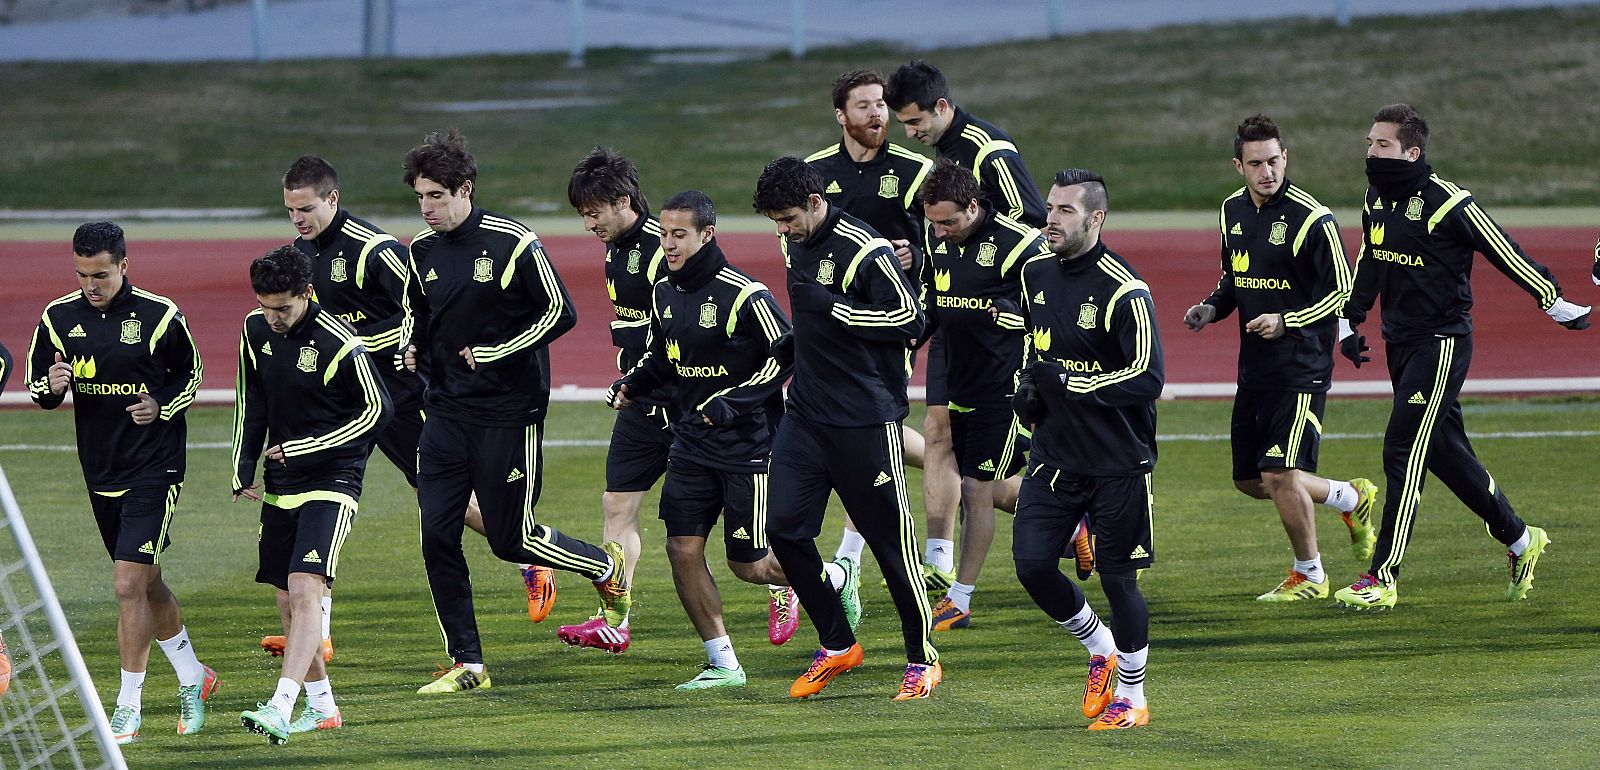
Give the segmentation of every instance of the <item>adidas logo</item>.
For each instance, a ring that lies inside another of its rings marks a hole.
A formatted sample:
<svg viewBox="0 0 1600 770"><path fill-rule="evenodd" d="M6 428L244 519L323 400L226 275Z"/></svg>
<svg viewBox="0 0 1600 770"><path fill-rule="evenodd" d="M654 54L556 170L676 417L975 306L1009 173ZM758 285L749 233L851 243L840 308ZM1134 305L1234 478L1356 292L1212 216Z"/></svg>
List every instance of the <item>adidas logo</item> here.
<svg viewBox="0 0 1600 770"><path fill-rule="evenodd" d="M506 482L509 483L518 481L524 478L524 474L520 469L514 468L507 477Z"/></svg>
<svg viewBox="0 0 1600 770"><path fill-rule="evenodd" d="M302 561L306 563L315 563L319 564L323 561L315 548L302 557Z"/></svg>
<svg viewBox="0 0 1600 770"><path fill-rule="evenodd" d="M438 275L434 269L430 268L423 281L433 281L438 280Z"/></svg>
<svg viewBox="0 0 1600 770"><path fill-rule="evenodd" d="M1383 204L1383 200L1379 197L1371 208L1375 211L1381 210L1384 208Z"/></svg>
<svg viewBox="0 0 1600 770"><path fill-rule="evenodd" d="M979 466L979 470L990 472L995 472L995 466L993 461L991 458L990 460L986 460Z"/></svg>
<svg viewBox="0 0 1600 770"><path fill-rule="evenodd" d="M934 250L934 253L940 254L944 254L948 253L947 245L942 241Z"/></svg>
<svg viewBox="0 0 1600 770"><path fill-rule="evenodd" d="M1420 391L1413 394L1408 401L1408 404L1415 405L1423 405L1428 403Z"/></svg>
<svg viewBox="0 0 1600 770"><path fill-rule="evenodd" d="M1273 445L1265 454L1266 457L1281 458L1285 455L1280 445Z"/></svg>
<svg viewBox="0 0 1600 770"><path fill-rule="evenodd" d="M873 483L874 487L885 485L891 482L891 478L884 472L880 471Z"/></svg>
<svg viewBox="0 0 1600 770"><path fill-rule="evenodd" d="M261 347L260 352L265 355L272 355L272 350L269 341L263 343Z"/></svg>
<svg viewBox="0 0 1600 770"><path fill-rule="evenodd" d="M830 181L825 190L825 194L837 194L842 192L842 188L836 180L834 181Z"/></svg>
<svg viewBox="0 0 1600 770"><path fill-rule="evenodd" d="M1044 295L1042 290L1035 294L1032 300L1033 304L1042 305L1046 304Z"/></svg>
<svg viewBox="0 0 1600 770"><path fill-rule="evenodd" d="M153 545L153 541L146 541L138 550L139 553L153 555L155 554L155 549Z"/></svg>
<svg viewBox="0 0 1600 770"><path fill-rule="evenodd" d="M1240 224L1236 222L1233 225L1230 231L1229 231L1231 235L1242 235L1242 230Z"/></svg>
<svg viewBox="0 0 1600 770"><path fill-rule="evenodd" d="M673 317L670 306L669 306L663 310L661 316L662 320L669 320Z"/></svg>
<svg viewBox="0 0 1600 770"><path fill-rule="evenodd" d="M1138 559L1149 558L1149 554L1145 548L1141 545L1137 545L1130 554L1129 559Z"/></svg>
<svg viewBox="0 0 1600 770"><path fill-rule="evenodd" d="M78 324L73 327L68 336L72 338L78 338L87 337L86 333L81 324Z"/></svg>
<svg viewBox="0 0 1600 770"><path fill-rule="evenodd" d="M738 527L731 536L735 539L744 540L751 540L750 535L744 527Z"/></svg>

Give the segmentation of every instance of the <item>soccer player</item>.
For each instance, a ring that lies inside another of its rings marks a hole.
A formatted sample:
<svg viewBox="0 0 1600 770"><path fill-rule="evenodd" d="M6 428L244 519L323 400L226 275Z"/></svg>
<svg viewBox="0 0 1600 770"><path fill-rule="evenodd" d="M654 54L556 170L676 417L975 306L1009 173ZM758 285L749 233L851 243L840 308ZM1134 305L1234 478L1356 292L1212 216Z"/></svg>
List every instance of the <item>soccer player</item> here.
<svg viewBox="0 0 1600 770"><path fill-rule="evenodd" d="M490 686L475 618L469 569L461 547L463 514L469 495L476 492L491 550L500 559L574 571L592 580L601 597L602 610L588 622L559 630L562 640L621 653L628 644L617 628L625 623L631 599L625 580L625 558L620 544L591 545L534 521L542 479L541 445L550 381L547 346L576 323L571 301L535 233L515 221L481 209L474 201L477 165L458 131L430 135L404 158L404 182L414 190L427 228L411 242L412 256L421 280L414 340L405 354L407 368L417 367L419 350L426 367L425 406L429 415L420 440L418 469L423 557L435 606L453 666L418 691L425 694L461 692Z"/></svg>
<svg viewBox="0 0 1600 770"><path fill-rule="evenodd" d="M1317 543L1313 504L1323 503L1342 513L1357 561L1370 559L1375 537L1370 517L1378 488L1368 479L1330 480L1315 475L1327 391L1332 378L1337 308L1349 297L1351 274L1333 214L1310 194L1287 179L1288 151L1272 119L1259 114L1246 118L1235 130L1233 163L1246 185L1223 201L1219 218L1222 276L1211 296L1187 310L1184 323L1195 332L1237 310L1240 329L1238 384L1232 415L1233 482L1238 490L1252 498L1273 500L1294 553L1294 562L1283 582L1257 599L1276 602L1328 598L1329 590Z"/></svg>
<svg viewBox="0 0 1600 770"><path fill-rule="evenodd" d="M121 683L110 725L117 743L126 744L138 738L142 720L142 694L152 636L170 662L179 680L179 735L194 734L205 725L207 703L217 688L217 673L199 662L183 621L180 604L163 580L162 557L169 546L172 519L185 477L186 409L192 404L202 377L202 363L182 313L171 300L136 287L127 279L128 261L123 229L110 221L80 225L71 242L79 289L46 305L30 345L25 376L32 400L44 409L56 409L71 389L79 457L96 523L113 565L113 582L119 610L118 631Z"/></svg>
<svg viewBox="0 0 1600 770"><path fill-rule="evenodd" d="M320 648L325 590L334 581L341 553L356 517L368 455L394 407L357 330L321 307L313 298L312 260L294 245L284 245L253 261L249 274L259 307L245 317L240 343L233 445L233 498L262 501L256 581L274 586L285 635L282 671L272 698L241 714L241 724L276 745L285 743L291 733L338 729L342 723ZM307 705L291 723L290 715L304 685ZM266 446L262 488L257 490L255 470Z"/></svg>
<svg viewBox="0 0 1600 770"><path fill-rule="evenodd" d="M1484 520L1490 535L1508 548L1510 578L1505 598L1521 601L1531 588L1537 563L1550 540L1544 529L1526 525L1472 450L1458 399L1472 354L1471 270L1474 251L1483 253L1489 263L1530 294L1552 320L1569 329L1587 329L1590 308L1566 301L1552 272L1530 258L1478 205L1471 193L1434 174L1425 157L1429 129L1425 118L1409 104L1392 104L1377 110L1367 137L1367 190L1363 216L1363 243L1350 298L1339 312L1351 328L1341 331L1340 352L1358 366L1367 360L1365 338L1356 330L1381 294L1383 302L1382 331L1394 397L1384 440L1383 461L1388 492L1369 572L1334 594L1338 601L1358 609L1394 607L1400 568L1415 522L1426 474L1431 472L1467 507Z"/></svg>
<svg viewBox="0 0 1600 770"><path fill-rule="evenodd" d="M647 352L611 389L611 404L620 411L640 408L635 398L657 392L663 384L674 383L671 416L676 429L660 505L675 588L709 656L699 675L677 687L680 691L745 685L746 679L722 619L722 602L704 556L707 537L722 514L725 551L730 570L743 581L767 585L775 592L788 592L783 571L767 546L768 467L772 420L764 411L790 372L774 358L772 348L790 325L766 287L729 263L715 238L716 211L710 198L691 189L669 198L660 215L666 276L654 285Z"/></svg>
<svg viewBox="0 0 1600 770"><path fill-rule="evenodd" d="M892 74L885 89L886 103L904 127L907 137L935 148L937 156L969 170L978 181L982 199L989 201L997 212L1037 229L1045 224L1045 205L1011 137L1000 128L957 107L943 73L925 60L916 60L901 66ZM959 475L954 457L945 379L943 338L935 332L926 343L929 361L924 428L924 488L929 530L924 573L929 586L946 591L954 581L954 539L961 494ZM998 486L1002 495L995 505L1006 510L1015 510L1017 481Z"/></svg>
<svg viewBox="0 0 1600 770"><path fill-rule="evenodd" d="M1091 730L1125 729L1148 724L1150 716L1143 685L1148 649L1149 610L1137 583L1138 573L1153 563L1151 474L1156 464L1155 405L1164 381L1163 357L1150 290L1130 265L1099 240L1109 203L1104 180L1092 171L1070 169L1057 172L1048 197L1049 217L1045 232L1052 254L1032 259L1022 267L1022 316L1030 330L1013 404L1022 422L1034 425L1030 463L1014 522L1013 553L1018 580L1045 613L1082 642L1092 657L1081 708ZM1056 565L1072 533L1085 516L1096 538L1096 570L1115 622L1113 631L1103 625L1081 591ZM1116 675L1114 697L1109 682Z"/></svg>
<svg viewBox="0 0 1600 770"><path fill-rule="evenodd" d="M901 423L908 411L904 357L907 344L923 331L924 319L890 244L860 221L827 202L822 175L799 158L783 157L766 164L755 187L754 208L775 222L785 257L795 327L779 350L793 356L794 374L786 413L773 444L767 532L771 546L819 635L821 646L809 667L790 687L790 697L806 698L821 691L837 674L862 665L863 652L852 630L860 615L858 563L847 557L825 567L815 545L831 490L836 493L880 564L901 621L908 663L896 700L928 697L943 675L930 635L931 614L915 557L915 526L906 496Z"/></svg>
<svg viewBox="0 0 1600 770"><path fill-rule="evenodd" d="M616 318L610 323L612 343L617 347L618 374L629 372L647 352L652 294L663 269L662 230L641 189L637 169L631 161L610 149L596 147L576 165L569 180L568 200L583 219L586 228L606 244L604 275ZM635 398L633 408L617 411L606 457L606 489L602 498L605 539L622 544L627 564L625 579L630 586L641 548L638 513L646 494L666 472L673 435L667 416L672 391L669 384L646 397Z"/></svg>
<svg viewBox="0 0 1600 770"><path fill-rule="evenodd" d="M996 488L1025 466L1028 441L1010 406L1013 371L1021 359L1025 329L1017 312L1021 267L1027 260L1050 252L1042 233L994 210L992 203L980 196L977 181L969 171L947 160L941 160L918 193L928 221L925 234L926 264L920 286L930 334L941 334L953 451L959 468L962 514L959 571L948 591L933 608L933 629L938 632L969 626L973 591L994 536Z"/></svg>

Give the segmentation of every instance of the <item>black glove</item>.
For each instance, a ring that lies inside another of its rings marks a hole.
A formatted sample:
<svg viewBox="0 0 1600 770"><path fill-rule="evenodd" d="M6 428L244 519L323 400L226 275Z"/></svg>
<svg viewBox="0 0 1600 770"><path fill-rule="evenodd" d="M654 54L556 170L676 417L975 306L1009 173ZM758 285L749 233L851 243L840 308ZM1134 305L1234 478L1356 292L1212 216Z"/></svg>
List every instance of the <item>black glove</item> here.
<svg viewBox="0 0 1600 770"><path fill-rule="evenodd" d="M714 399L700 413L710 420L712 425L721 426L732 423L735 417L732 409L721 399Z"/></svg>
<svg viewBox="0 0 1600 770"><path fill-rule="evenodd" d="M788 331L775 340L770 347L769 353L781 367L787 368L793 365L794 357L794 340L792 331Z"/></svg>
<svg viewBox="0 0 1600 770"><path fill-rule="evenodd" d="M1339 349L1341 354L1353 363L1358 370L1363 363L1372 361L1371 357L1365 354L1372 349L1366 344L1364 335L1357 332L1347 336L1339 342Z"/></svg>
<svg viewBox="0 0 1600 770"><path fill-rule="evenodd" d="M1589 318L1592 313L1584 313L1583 315L1568 321L1560 322L1560 325L1571 330L1583 330L1589 328Z"/></svg>
<svg viewBox="0 0 1600 770"><path fill-rule="evenodd" d="M817 283L803 282L795 282L790 285L789 290L791 302L794 311L798 313L802 311L824 313L830 312L836 296L832 291Z"/></svg>
<svg viewBox="0 0 1600 770"><path fill-rule="evenodd" d="M613 382L606 392L606 405L614 407L617 396L621 390L622 386L629 384L626 378L619 378Z"/></svg>
<svg viewBox="0 0 1600 770"><path fill-rule="evenodd" d="M1012 398L1012 406L1013 410L1023 424L1029 426L1035 425L1043 421L1047 410L1037 388L1031 381L1026 381L1019 384Z"/></svg>
<svg viewBox="0 0 1600 770"><path fill-rule="evenodd" d="M1050 403L1061 403L1067 401L1067 391L1062 377L1066 374L1066 370L1058 364L1040 359L1031 365L1031 376L1032 382L1043 404L1047 408Z"/></svg>

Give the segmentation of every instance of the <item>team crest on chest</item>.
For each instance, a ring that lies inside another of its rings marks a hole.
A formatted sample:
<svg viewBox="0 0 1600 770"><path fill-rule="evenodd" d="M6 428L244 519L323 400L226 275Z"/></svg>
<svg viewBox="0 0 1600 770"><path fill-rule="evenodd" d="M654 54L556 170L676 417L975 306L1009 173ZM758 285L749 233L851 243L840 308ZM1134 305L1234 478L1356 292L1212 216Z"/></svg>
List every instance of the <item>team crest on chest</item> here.
<svg viewBox="0 0 1600 770"><path fill-rule="evenodd" d="M717 320L717 306L711 302L706 302L700 306L698 324L703 328L710 329L716 326Z"/></svg>
<svg viewBox="0 0 1600 770"><path fill-rule="evenodd" d="M1287 234L1288 226L1285 221L1277 221L1272 223L1269 231L1268 242L1273 245L1284 245L1287 240Z"/></svg>
<svg viewBox="0 0 1600 770"><path fill-rule="evenodd" d="M629 251L626 266L627 271L631 274L636 274L640 272L641 268L641 259L642 255L640 250L636 248Z"/></svg>
<svg viewBox="0 0 1600 770"><path fill-rule="evenodd" d="M899 194L899 178L892 173L879 178L878 195L884 198L896 198Z"/></svg>
<svg viewBox="0 0 1600 770"><path fill-rule="evenodd" d="M493 278L493 260L487 256L483 256L474 260L473 274L472 277L474 281L481 282L490 282Z"/></svg>
<svg viewBox="0 0 1600 770"><path fill-rule="evenodd" d="M834 282L835 264L831 259L824 259L819 263L816 278L819 283L825 285L832 285Z"/></svg>
<svg viewBox="0 0 1600 770"><path fill-rule="evenodd" d="M344 282L348 280L347 269L347 261L342 257L335 257L330 263L330 279L334 282Z"/></svg>
<svg viewBox="0 0 1600 770"><path fill-rule="evenodd" d="M318 351L315 347L304 346L299 349L299 351L296 367L300 370L307 373L313 373L317 371Z"/></svg>
<svg viewBox="0 0 1600 770"><path fill-rule="evenodd" d="M1078 316L1077 323L1079 327L1087 330L1095 328L1098 309L1096 305L1091 302L1086 302L1081 304Z"/></svg>
<svg viewBox="0 0 1600 770"><path fill-rule="evenodd" d="M998 250L996 244L989 242L984 242L979 245L976 259L976 264L982 267L992 267L995 262L995 258Z"/></svg>
<svg viewBox="0 0 1600 770"><path fill-rule="evenodd" d="M1408 201L1404 216L1408 219L1414 221L1420 221L1424 203L1423 199L1419 196L1413 196Z"/></svg>
<svg viewBox="0 0 1600 770"><path fill-rule="evenodd" d="M120 342L128 344L138 344L141 340L141 322L135 318L122 321L120 329Z"/></svg>

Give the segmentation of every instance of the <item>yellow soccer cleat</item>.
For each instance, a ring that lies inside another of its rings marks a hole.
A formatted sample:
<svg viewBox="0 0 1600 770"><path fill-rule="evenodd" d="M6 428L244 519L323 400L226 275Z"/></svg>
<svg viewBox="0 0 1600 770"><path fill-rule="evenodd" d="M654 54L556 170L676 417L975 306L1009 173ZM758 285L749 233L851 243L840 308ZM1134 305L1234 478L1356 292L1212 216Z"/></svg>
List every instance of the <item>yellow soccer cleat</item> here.
<svg viewBox="0 0 1600 770"><path fill-rule="evenodd" d="M1256 597L1257 601L1272 602L1286 602L1310 599L1326 599L1329 595L1329 588L1326 581L1320 583L1312 581L1308 576L1291 568L1288 572L1288 576L1274 589Z"/></svg>
<svg viewBox="0 0 1600 770"><path fill-rule="evenodd" d="M1359 497L1356 507L1350 512L1340 514L1350 533L1352 552L1358 562L1370 561L1375 547L1376 531L1372 522L1372 517L1378 497L1378 487L1371 481L1364 478L1356 478L1348 482L1357 490Z"/></svg>
<svg viewBox="0 0 1600 770"><path fill-rule="evenodd" d="M1543 528L1527 526L1530 542L1520 557L1511 552L1507 552L1510 574L1510 580L1506 598L1511 601L1524 600L1534 581L1534 569L1542 553L1551 541Z"/></svg>

